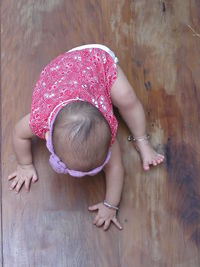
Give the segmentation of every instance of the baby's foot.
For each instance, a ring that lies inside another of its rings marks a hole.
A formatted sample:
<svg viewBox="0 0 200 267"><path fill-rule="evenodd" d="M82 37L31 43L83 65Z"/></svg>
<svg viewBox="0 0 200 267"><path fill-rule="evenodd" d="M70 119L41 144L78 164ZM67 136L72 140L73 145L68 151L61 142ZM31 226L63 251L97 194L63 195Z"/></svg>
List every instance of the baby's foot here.
<svg viewBox="0 0 200 267"><path fill-rule="evenodd" d="M153 148L150 142L146 140L144 141L136 141L136 149L140 152L143 162L143 166L144 170L150 170L149 165L152 164L155 166L163 162L163 161L165 157L162 155L157 153Z"/></svg>

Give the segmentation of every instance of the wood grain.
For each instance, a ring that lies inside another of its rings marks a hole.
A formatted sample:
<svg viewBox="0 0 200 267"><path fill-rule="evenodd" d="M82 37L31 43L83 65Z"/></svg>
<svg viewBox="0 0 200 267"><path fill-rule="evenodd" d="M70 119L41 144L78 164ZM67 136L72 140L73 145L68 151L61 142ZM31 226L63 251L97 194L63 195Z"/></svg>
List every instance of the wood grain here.
<svg viewBox="0 0 200 267"><path fill-rule="evenodd" d="M36 1L30 0L3 0L1 6L1 112L2 140L1 144L2 190L1 230L2 266L9 267L48 267L52 266L65 267L106 266L117 267L138 267L142 266L165 267L198 267L200 263L200 184L199 180L200 164L199 132L200 128L200 27L200 0L159 0L155 1L135 0L102 0L98 1L92 0L73 1L55 0ZM152 143L158 152L165 154L166 160L161 166L153 167L147 173L143 170L139 154L127 140L129 130L116 110L119 121L118 136L125 166L125 182L120 206L119 219L124 227L123 231L118 231L113 224L107 232L91 224L95 215L88 212L88 206L103 200L105 193L105 182L103 174L78 180L72 177L55 174L48 164L48 154L43 141L36 138L33 141L34 162L38 171L39 181L31 187L30 193L26 193L24 187L17 196L8 190L7 175L14 170L16 163L11 141L11 131L17 120L30 111L32 91L42 68L58 55L78 45L89 43L101 43L110 47L116 54L122 67L144 107Z"/></svg>

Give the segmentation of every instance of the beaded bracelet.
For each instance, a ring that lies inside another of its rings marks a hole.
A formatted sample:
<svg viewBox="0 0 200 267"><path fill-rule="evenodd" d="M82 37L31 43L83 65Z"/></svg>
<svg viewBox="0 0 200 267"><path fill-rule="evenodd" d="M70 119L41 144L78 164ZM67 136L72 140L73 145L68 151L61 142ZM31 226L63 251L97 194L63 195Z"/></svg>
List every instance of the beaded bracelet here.
<svg viewBox="0 0 200 267"><path fill-rule="evenodd" d="M106 202L106 200L104 200L103 204L109 208L113 209L118 210L119 208L115 206L113 206Z"/></svg>

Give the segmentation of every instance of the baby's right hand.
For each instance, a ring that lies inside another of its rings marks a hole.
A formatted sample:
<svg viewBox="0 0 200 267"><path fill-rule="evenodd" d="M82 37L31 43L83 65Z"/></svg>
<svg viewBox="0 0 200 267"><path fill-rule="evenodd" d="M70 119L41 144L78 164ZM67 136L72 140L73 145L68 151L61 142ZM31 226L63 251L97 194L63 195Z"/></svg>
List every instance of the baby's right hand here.
<svg viewBox="0 0 200 267"><path fill-rule="evenodd" d="M25 182L25 186L27 193L29 190L29 188L31 180L35 183L38 179L37 175L36 170L33 164L27 165L22 165L18 164L17 166L17 170L8 176L8 180L14 179L11 185L10 186L10 190L14 190L14 187L17 194L18 193Z"/></svg>

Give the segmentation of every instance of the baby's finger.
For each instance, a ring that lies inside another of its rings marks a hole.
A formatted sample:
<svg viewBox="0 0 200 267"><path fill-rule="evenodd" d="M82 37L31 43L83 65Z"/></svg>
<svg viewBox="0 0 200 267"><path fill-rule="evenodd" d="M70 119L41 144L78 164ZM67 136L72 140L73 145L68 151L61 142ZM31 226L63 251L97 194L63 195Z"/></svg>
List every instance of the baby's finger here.
<svg viewBox="0 0 200 267"><path fill-rule="evenodd" d="M31 179L26 179L25 182L25 186L27 193L29 191Z"/></svg>
<svg viewBox="0 0 200 267"><path fill-rule="evenodd" d="M24 179L20 179L17 184L16 189L15 188L16 193L18 193L24 183Z"/></svg>
<svg viewBox="0 0 200 267"><path fill-rule="evenodd" d="M93 221L93 224L96 224L99 219L100 219L98 215L96 215Z"/></svg>
<svg viewBox="0 0 200 267"><path fill-rule="evenodd" d="M98 205L94 205L87 208L91 211L93 211L98 209Z"/></svg>
<svg viewBox="0 0 200 267"><path fill-rule="evenodd" d="M17 177L12 183L9 188L11 189L9 190L13 190L17 184L18 182Z"/></svg>
<svg viewBox="0 0 200 267"><path fill-rule="evenodd" d="M98 227L102 225L103 224L105 220L101 218L97 221L96 225L98 226Z"/></svg>
<svg viewBox="0 0 200 267"><path fill-rule="evenodd" d="M10 180L17 176L17 172L16 171L14 172L8 176L8 180Z"/></svg>
<svg viewBox="0 0 200 267"><path fill-rule="evenodd" d="M110 220L106 220L104 226L104 230L107 230L109 228L110 224Z"/></svg>
<svg viewBox="0 0 200 267"><path fill-rule="evenodd" d="M122 227L118 221L116 217L113 217L112 221L113 221L116 226L121 230L122 230Z"/></svg>
<svg viewBox="0 0 200 267"><path fill-rule="evenodd" d="M34 183L38 180L38 178L36 174L34 174L32 180Z"/></svg>

